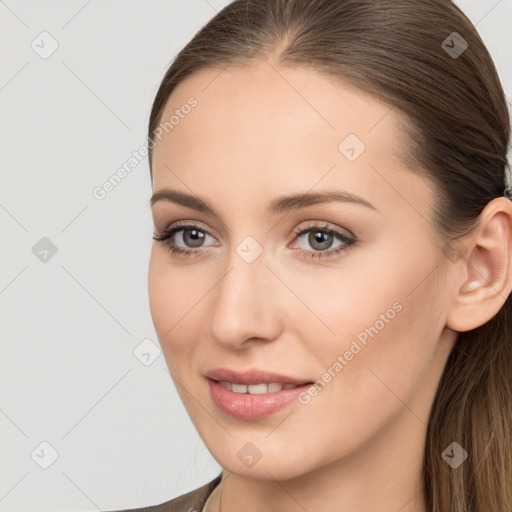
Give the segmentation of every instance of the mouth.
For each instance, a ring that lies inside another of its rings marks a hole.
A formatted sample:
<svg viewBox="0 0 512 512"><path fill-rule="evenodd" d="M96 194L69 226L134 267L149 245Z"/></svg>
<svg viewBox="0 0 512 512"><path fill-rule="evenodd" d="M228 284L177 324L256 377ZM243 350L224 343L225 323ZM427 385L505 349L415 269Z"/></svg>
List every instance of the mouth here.
<svg viewBox="0 0 512 512"><path fill-rule="evenodd" d="M301 394L307 391L314 381L295 378L257 370L251 370L243 372L237 372L227 369L216 369L205 374L206 380L208 384L211 398L215 406L226 415L239 420L252 421L267 417L296 402Z"/></svg>
<svg viewBox="0 0 512 512"><path fill-rule="evenodd" d="M217 381L212 379L224 388L234 393L260 395L270 393L276 393L283 390L288 390L307 385L312 385L312 382L306 382L302 384L293 384L289 383L285 384L279 383L269 383L247 384L234 383L229 381Z"/></svg>
<svg viewBox="0 0 512 512"><path fill-rule="evenodd" d="M204 374L208 379L213 380L222 384L228 389L233 392L259 394L267 392L276 392L282 389L292 389L295 387L307 384L312 384L314 381L283 375L276 373L263 370L253 369L242 371L238 371L227 368L218 368L209 371Z"/></svg>

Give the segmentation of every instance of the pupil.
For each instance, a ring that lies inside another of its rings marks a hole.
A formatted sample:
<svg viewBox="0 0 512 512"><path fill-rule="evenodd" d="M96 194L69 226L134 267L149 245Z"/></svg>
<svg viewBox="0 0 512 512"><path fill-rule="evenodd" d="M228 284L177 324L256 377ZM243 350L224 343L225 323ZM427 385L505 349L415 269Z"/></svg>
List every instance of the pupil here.
<svg viewBox="0 0 512 512"><path fill-rule="evenodd" d="M331 240L330 243L326 243L330 236L332 236L328 233L322 232L314 232L316 233L311 233L310 237L313 239L310 242L314 248L316 243L321 244L325 244L321 247L317 248L318 249L325 249L329 247L333 244Z"/></svg>
<svg viewBox="0 0 512 512"><path fill-rule="evenodd" d="M189 244L193 247L199 247L201 244L202 239L204 236L201 232L195 229L190 229L192 230L187 230L192 241L192 244Z"/></svg>

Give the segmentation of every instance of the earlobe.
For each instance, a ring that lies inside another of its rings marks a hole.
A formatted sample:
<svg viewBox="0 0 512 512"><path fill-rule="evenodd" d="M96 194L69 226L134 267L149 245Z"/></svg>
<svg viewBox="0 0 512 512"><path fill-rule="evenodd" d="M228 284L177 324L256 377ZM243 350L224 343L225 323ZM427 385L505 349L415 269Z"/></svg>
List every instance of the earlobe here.
<svg viewBox="0 0 512 512"><path fill-rule="evenodd" d="M482 282L480 281L470 281L463 285L463 286L460 291L462 293L466 293L474 290L482 286Z"/></svg>
<svg viewBox="0 0 512 512"><path fill-rule="evenodd" d="M452 305L447 318L447 327L455 331L462 332L477 328L485 323L495 316L502 306L510 293L512 286L512 242L511 238L512 208L511 202L504 198L496 198L487 205L481 213L477 227L464 241L468 256L452 263L461 267L458 273L462 278L456 280Z"/></svg>

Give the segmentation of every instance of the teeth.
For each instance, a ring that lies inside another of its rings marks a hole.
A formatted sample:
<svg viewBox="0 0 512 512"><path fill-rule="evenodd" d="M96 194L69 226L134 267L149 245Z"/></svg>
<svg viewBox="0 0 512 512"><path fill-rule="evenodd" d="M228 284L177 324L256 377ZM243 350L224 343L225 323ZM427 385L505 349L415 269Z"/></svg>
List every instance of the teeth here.
<svg viewBox="0 0 512 512"><path fill-rule="evenodd" d="M219 381L220 384L224 387L229 390L232 390L232 383L225 381Z"/></svg>
<svg viewBox="0 0 512 512"><path fill-rule="evenodd" d="M232 391L238 393L247 393L248 389L249 388L245 385L241 384L237 384L233 383L232 386Z"/></svg>
<svg viewBox="0 0 512 512"><path fill-rule="evenodd" d="M292 389L297 387L297 385L291 384L272 383L266 384L264 383L248 385L232 383L227 381L219 381L220 384L225 388L236 393L245 394L243 393L254 394L274 393L285 389Z"/></svg>

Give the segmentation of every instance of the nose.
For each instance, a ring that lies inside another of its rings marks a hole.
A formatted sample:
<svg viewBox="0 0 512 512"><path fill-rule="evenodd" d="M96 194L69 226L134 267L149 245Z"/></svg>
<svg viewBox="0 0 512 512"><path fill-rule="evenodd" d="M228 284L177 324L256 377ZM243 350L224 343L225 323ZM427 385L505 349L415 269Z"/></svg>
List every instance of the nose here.
<svg viewBox="0 0 512 512"><path fill-rule="evenodd" d="M279 298L283 294L279 292L280 282L269 269L263 254L249 264L235 252L227 270L216 287L211 299L213 304L210 320L210 334L216 343L231 350L241 350L258 343L272 341L279 337L282 327L282 319Z"/></svg>

